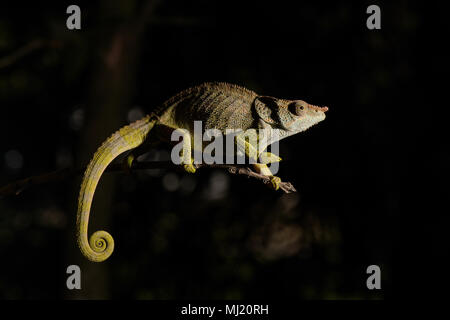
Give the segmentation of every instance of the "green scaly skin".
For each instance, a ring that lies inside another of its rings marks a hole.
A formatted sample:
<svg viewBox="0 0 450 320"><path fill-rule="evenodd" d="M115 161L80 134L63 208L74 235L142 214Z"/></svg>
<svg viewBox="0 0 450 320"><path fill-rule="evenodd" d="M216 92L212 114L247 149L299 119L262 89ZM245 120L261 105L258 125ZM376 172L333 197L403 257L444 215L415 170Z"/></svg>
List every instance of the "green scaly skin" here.
<svg viewBox="0 0 450 320"><path fill-rule="evenodd" d="M325 113L329 108L311 105L301 100L287 100L258 95L254 92L236 85L215 82L202 84L183 91L169 99L153 113L135 122L120 129L104 142L94 155L85 172L81 187L78 203L77 220L77 234L78 244L83 255L91 261L98 262L106 260L112 253L114 249L114 241L111 235L105 231L98 231L92 234L88 242L88 229L89 215L94 193L101 176L106 168L117 156L126 151L134 149L142 145L146 140L150 131L157 128L169 133L174 130L183 128L190 135L190 139L183 139L183 154L188 160L184 167L186 171L193 173L196 169L192 164L191 152L194 135L194 120L202 120L204 130L215 128L223 132L227 129L241 129L245 132L250 132L257 139L246 139L245 134L238 134L235 139L238 148L257 163L252 164L256 171L270 177L274 190L279 188L280 178L273 176L266 164L282 160L277 156L267 152L260 152L273 142L305 130L317 123L325 119ZM257 130L253 131L248 129L265 129L275 130L278 134L276 140L269 136L265 136ZM126 160L131 167L134 155L130 155ZM260 146L253 145L251 141L260 141Z"/></svg>

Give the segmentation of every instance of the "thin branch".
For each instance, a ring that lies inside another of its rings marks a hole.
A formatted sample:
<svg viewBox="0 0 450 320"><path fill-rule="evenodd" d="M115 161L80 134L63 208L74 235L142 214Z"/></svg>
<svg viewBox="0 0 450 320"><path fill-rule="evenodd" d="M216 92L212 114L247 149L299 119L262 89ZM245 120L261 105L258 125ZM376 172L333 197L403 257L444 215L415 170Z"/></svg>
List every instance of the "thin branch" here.
<svg viewBox="0 0 450 320"><path fill-rule="evenodd" d="M52 40L35 39L27 44L18 49L14 52L7 56L0 57L0 69L7 67L14 64L19 60L37 50L47 46L52 47L59 47L60 43L58 41Z"/></svg>
<svg viewBox="0 0 450 320"><path fill-rule="evenodd" d="M84 170L72 168L66 168L43 174L26 178L21 180L16 181L0 188L0 198L19 194L30 187L53 182L57 182L83 174ZM197 169L208 168L219 168L226 169L229 173L237 175L243 175L260 181L264 184L270 186L272 185L269 177L258 173L252 170L248 167L244 165L216 164L193 164ZM126 169L121 163L111 164L104 172L124 172L136 170L160 169L162 168L171 169L175 168L180 169L183 167L174 164L170 161L161 161L143 162L135 161L132 165L131 169ZM286 193L296 192L296 190L290 182L280 182L280 190Z"/></svg>

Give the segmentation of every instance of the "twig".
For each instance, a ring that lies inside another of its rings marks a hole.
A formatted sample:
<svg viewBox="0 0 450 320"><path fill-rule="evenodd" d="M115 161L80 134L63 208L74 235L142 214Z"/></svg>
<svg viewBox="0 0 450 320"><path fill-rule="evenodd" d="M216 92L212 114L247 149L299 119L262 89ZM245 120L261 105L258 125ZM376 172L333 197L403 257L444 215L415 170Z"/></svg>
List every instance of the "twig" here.
<svg viewBox="0 0 450 320"><path fill-rule="evenodd" d="M29 187L42 184L61 181L81 174L85 171L83 170L72 168L66 168L36 176L29 177L21 180L16 181L0 188L0 198L19 194ZM249 178L253 178L262 182L266 185L271 186L271 180L266 176L255 172L248 167L244 165L216 164L193 164L197 169L206 168L219 168L226 169L229 173L237 175L244 175ZM130 170L142 170L168 168L174 168L181 169L181 166L173 164L171 161L156 161L146 162L134 161ZM111 164L104 172L126 172L127 170L121 163L115 163L117 164ZM296 192L296 190L290 182L280 182L280 190L286 193Z"/></svg>
<svg viewBox="0 0 450 320"><path fill-rule="evenodd" d="M271 182L270 178L266 176L253 171L248 167L244 165L242 166L222 164L213 164L209 165L205 164L196 165L197 168L205 167L214 168L222 168L227 169L229 173L237 175L244 175L248 178L253 178L258 180L262 182L266 185L271 186ZM289 182L280 182L279 186L280 190L286 193L291 193L296 191L295 187Z"/></svg>
<svg viewBox="0 0 450 320"><path fill-rule="evenodd" d="M28 55L37 50L47 46L52 47L59 47L60 45L59 41L51 40L35 39L18 49L14 52L7 56L0 57L0 69L7 67L15 63L22 58Z"/></svg>

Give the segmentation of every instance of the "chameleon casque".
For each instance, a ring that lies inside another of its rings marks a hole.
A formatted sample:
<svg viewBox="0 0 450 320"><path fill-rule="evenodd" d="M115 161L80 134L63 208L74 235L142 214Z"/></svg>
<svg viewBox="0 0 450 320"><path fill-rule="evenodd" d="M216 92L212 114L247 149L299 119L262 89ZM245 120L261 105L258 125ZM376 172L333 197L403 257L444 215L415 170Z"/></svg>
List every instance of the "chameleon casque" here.
<svg viewBox="0 0 450 320"><path fill-rule="evenodd" d="M91 261L98 262L106 260L112 253L114 249L114 241L111 235L105 231L98 231L92 234L88 242L88 224L91 205L96 187L105 169L116 157L129 150L133 150L125 161L130 167L135 157L148 151L148 142L154 140L165 141L170 140L170 133L177 129L183 129L191 136L183 137L183 147L182 154L187 155L189 160L183 164L185 170L192 173L196 170L193 164L191 156L193 133L193 124L196 119L202 121L204 130L213 128L223 131L227 129L270 129L278 131L276 140L267 137L262 147L253 145L240 134L235 135L235 143L238 149L254 160L253 167L258 173L269 176L274 189L278 189L281 179L273 175L266 163L282 160L278 156L262 151L271 143L286 137L306 130L310 127L325 119L325 113L329 108L315 106L300 100L287 100L266 96L259 95L252 91L236 85L217 82L209 82L184 90L166 101L152 113L137 121L121 128L106 140L95 153L86 170L82 182L78 201L77 220L77 241L83 255ZM260 135L262 130L253 130ZM265 137L258 136L258 142Z"/></svg>

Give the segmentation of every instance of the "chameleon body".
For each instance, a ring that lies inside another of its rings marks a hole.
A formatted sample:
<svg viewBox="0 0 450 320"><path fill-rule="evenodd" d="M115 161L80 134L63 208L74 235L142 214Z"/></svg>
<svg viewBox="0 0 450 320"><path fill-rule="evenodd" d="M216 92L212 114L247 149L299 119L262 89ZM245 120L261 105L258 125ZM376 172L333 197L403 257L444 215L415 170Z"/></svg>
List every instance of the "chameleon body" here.
<svg viewBox="0 0 450 320"><path fill-rule="evenodd" d="M184 163L184 169L189 172L195 172L191 157L192 143L194 132L194 121L198 120L202 121L204 130L211 129L217 129L223 131L227 129L242 129L244 133L250 129L269 129L278 133L274 137L270 136L262 137L264 131L258 130L251 131L257 135L257 141L264 141L262 146L257 146L251 143L252 139L247 139L241 134L235 135L235 142L238 148L255 161L253 165L257 172L269 176L276 190L281 180L277 177L273 176L266 164L281 160L278 156L262 151L267 146L276 141L305 130L317 123L325 119L325 113L329 108L311 105L301 100L287 100L266 96L259 95L252 91L239 86L226 83L213 82L204 84L182 91L165 102L152 113L137 121L120 129L105 141L94 155L85 172L82 183L78 202L77 221L77 240L82 253L91 261L98 262L106 260L112 253L114 249L114 241L111 235L105 231L98 231L92 234L88 242L88 226L90 209L96 187L106 167L119 155L129 150L145 152L146 142L153 139L168 140L161 132L169 133L182 128L189 136L183 136L183 147L182 154L187 155L188 161ZM132 160L138 155L132 153L127 159L127 163L131 166ZM265 159L262 163L258 160Z"/></svg>

